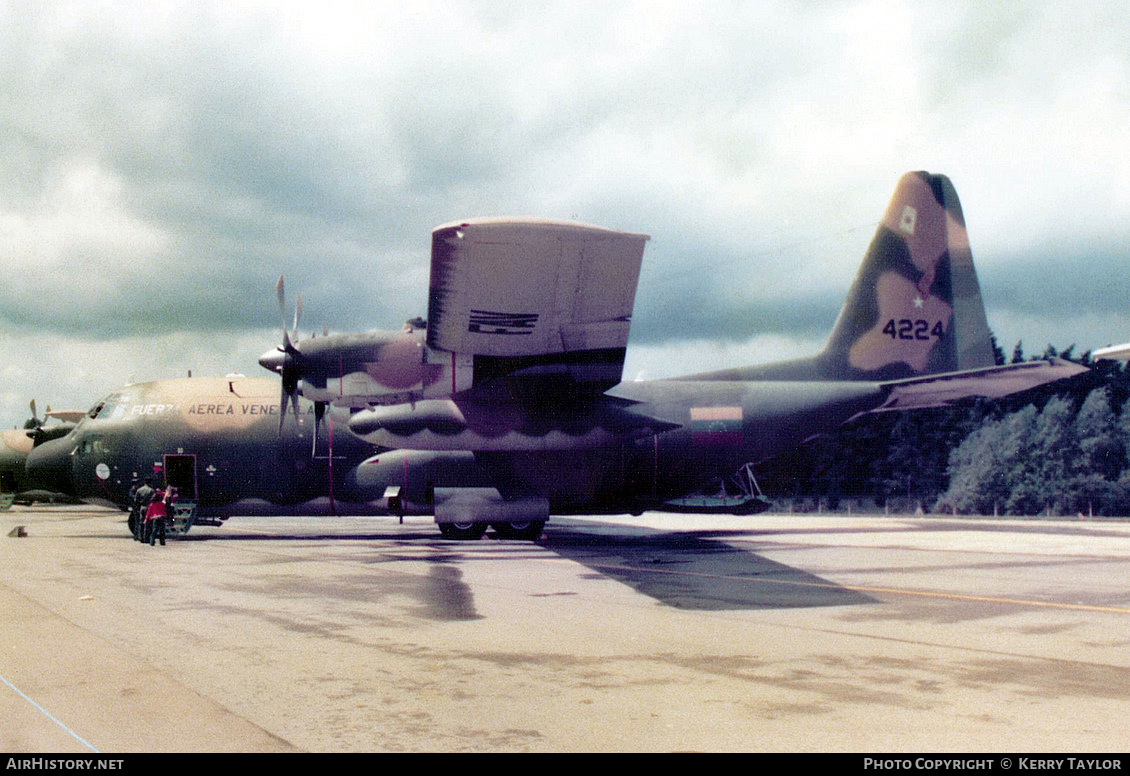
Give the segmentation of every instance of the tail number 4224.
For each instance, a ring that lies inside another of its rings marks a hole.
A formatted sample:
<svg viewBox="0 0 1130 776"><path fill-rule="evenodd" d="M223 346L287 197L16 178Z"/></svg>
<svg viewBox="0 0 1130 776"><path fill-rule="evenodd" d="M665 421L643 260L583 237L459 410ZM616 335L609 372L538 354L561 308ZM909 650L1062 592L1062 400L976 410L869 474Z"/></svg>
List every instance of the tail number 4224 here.
<svg viewBox="0 0 1130 776"><path fill-rule="evenodd" d="M945 333L943 325L940 321L932 323L924 319L890 319L881 331L893 339L908 340L922 340L941 339Z"/></svg>

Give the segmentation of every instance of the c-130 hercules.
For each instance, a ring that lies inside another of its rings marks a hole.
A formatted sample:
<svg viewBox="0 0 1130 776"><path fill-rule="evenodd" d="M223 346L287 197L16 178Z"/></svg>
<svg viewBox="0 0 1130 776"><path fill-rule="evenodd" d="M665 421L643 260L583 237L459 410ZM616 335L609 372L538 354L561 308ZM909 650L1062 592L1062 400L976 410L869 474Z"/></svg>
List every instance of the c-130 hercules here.
<svg viewBox="0 0 1130 776"><path fill-rule="evenodd" d="M685 497L717 479L779 453L862 413L939 406L967 396L1002 396L1082 372L1084 368L1058 359L994 367L990 337L958 196L947 177L916 171L901 178L824 350L813 358L643 382L620 382L630 320L646 236L557 221L484 219L448 224L433 230L428 318L396 332L334 335L296 345L285 336L283 346L262 356L259 363L282 376L283 408L299 394L314 402L316 419L331 405L350 410L349 431L389 451L379 454L397 510L434 515L445 537L477 538L492 524L505 535L538 536L550 514L591 514L694 509ZM752 497L737 505L735 512L755 508Z"/></svg>
<svg viewBox="0 0 1130 776"><path fill-rule="evenodd" d="M69 436L32 449L27 470L44 485L93 501L123 505L131 475L160 460L205 518L252 512L282 514L344 513L433 515L447 539L479 539L489 526L503 538L537 538L551 514L616 514L648 511L757 511L763 504L753 495L709 502L687 496L864 413L938 406L971 396L1002 396L1086 371L1061 359L994 367L990 337L958 198L947 177L918 172L902 176L823 352L810 358L646 382L620 382L645 236L567 222L526 219L479 219L445 225L433 230L428 319L410 322L400 331L331 335L297 343L284 330L282 347L264 354L259 363L282 376L281 404L268 397L278 391L262 380L197 378L130 386L100 402Z"/></svg>

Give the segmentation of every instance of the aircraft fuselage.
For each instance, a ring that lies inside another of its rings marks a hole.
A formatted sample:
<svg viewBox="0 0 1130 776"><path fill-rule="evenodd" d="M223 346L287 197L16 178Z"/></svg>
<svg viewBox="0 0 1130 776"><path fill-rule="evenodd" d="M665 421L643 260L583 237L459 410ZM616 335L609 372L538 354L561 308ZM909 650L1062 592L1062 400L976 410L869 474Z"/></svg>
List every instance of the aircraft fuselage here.
<svg viewBox="0 0 1130 776"><path fill-rule="evenodd" d="M191 378L127 386L102 400L69 436L40 445L29 457L29 472L42 483L69 484L69 491L86 502L125 506L133 481L155 475L177 485L182 499L196 502L199 514L229 514L234 507L242 513L330 510L329 500L340 494L345 503L363 498L348 488L349 472L373 452L373 447L342 431L334 435L332 418L322 424L317 447L313 446L313 405L301 400L297 420L290 414L280 428L277 383L270 379Z"/></svg>
<svg viewBox="0 0 1130 776"><path fill-rule="evenodd" d="M298 420L288 414L280 431L277 383L270 379L191 378L128 386L108 396L66 437L46 442L30 454L29 470L35 480L88 502L124 507L134 480L155 474L177 485L182 499L196 502L199 515L361 513L432 513L436 488L496 487L505 499L545 498L552 513L614 513L654 509L750 462L765 459L880 403L883 392L874 384L662 380L622 384L610 393L646 414L678 427L670 430L597 446L523 452L387 449L357 439L329 415L313 445L313 404L301 399ZM391 506L386 498L388 488L399 489L399 500ZM583 428L569 430L583 438Z"/></svg>

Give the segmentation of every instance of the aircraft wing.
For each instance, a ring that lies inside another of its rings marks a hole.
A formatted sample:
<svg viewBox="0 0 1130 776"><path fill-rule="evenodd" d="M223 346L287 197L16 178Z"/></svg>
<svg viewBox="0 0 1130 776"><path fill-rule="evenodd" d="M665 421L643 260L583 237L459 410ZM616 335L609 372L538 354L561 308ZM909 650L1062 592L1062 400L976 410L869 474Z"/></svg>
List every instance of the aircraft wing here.
<svg viewBox="0 0 1130 776"><path fill-rule="evenodd" d="M574 381L609 387L620 380L644 246L649 236L569 222L538 219L476 219L439 226L433 232L427 331L427 343L433 348L475 357L476 385L485 377L571 377Z"/></svg>
<svg viewBox="0 0 1130 776"><path fill-rule="evenodd" d="M890 392L885 403L874 412L939 407L969 397L998 398L1086 372L1089 368L1061 359L1050 359L892 381L883 384Z"/></svg>
<svg viewBox="0 0 1130 776"><path fill-rule="evenodd" d="M48 418L54 418L64 423L77 423L83 419L87 414L87 410L49 410L44 414Z"/></svg>

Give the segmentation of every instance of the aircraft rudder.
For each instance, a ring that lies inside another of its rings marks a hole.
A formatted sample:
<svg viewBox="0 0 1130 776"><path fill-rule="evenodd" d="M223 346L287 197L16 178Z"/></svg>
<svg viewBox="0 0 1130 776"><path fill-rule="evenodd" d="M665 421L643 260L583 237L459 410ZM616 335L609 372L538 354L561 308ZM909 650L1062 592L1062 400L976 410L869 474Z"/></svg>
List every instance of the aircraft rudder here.
<svg viewBox="0 0 1130 776"><path fill-rule="evenodd" d="M936 175L943 192L942 201L953 225L950 231L956 233L959 227L960 240L951 239L948 248L952 289L956 369L970 369L994 365L992 338L976 273L961 205L952 183L947 176Z"/></svg>

